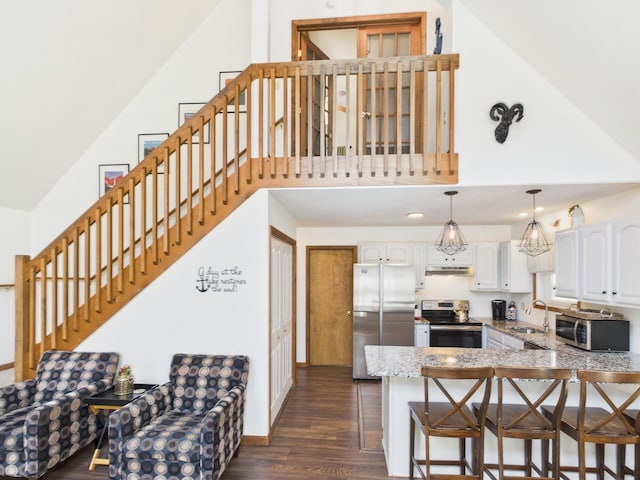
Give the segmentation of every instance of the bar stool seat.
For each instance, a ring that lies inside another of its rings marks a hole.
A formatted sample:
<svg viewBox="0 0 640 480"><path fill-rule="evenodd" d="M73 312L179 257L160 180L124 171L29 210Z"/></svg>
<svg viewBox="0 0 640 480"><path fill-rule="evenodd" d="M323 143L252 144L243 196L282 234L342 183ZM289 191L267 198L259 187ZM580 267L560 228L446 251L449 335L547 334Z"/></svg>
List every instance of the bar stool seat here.
<svg viewBox="0 0 640 480"><path fill-rule="evenodd" d="M424 480L438 479L454 479L481 478L483 459L483 445L485 415L490 396L493 373L493 367L468 368L424 367L420 371L424 379L424 402L409 402L410 416L410 479L414 478L415 468ZM432 458L430 444L430 437L459 438L457 459ZM416 425L425 438L425 459L418 459L415 452ZM459 473L431 473L432 466L457 466ZM432 386L437 386L445 401L434 401L429 389L439 391ZM470 463L466 456L466 439L471 439L473 453ZM475 414L471 408L471 401L477 396L482 396Z"/></svg>
<svg viewBox="0 0 640 480"><path fill-rule="evenodd" d="M580 382L580 392L579 407L565 407L561 421L561 431L578 442L578 466L560 465L560 472L578 472L580 480L585 480L587 473L596 473L600 479L604 478L605 472L617 479L624 479L625 469L635 480L640 480L640 436L636 428L632 410L628 410L640 397L640 372L611 372L580 370L577 375ZM616 463L615 470L605 463L605 444L616 444ZM594 466L586 466L586 443L595 443L596 461ZM637 385L629 394L614 394L611 388L612 384ZM625 449L627 445L634 445L634 468L625 467ZM543 412L548 418L551 414L550 410L543 408ZM598 404L607 405L608 408L599 407Z"/></svg>
<svg viewBox="0 0 640 480"><path fill-rule="evenodd" d="M534 471L538 474L537 478L558 479L559 454L560 418L566 401L571 370L558 368L509 368L495 367L494 372L497 382L498 392L497 403L489 403L486 418L486 428L497 436L498 456L498 464L485 463L484 470L491 478L503 480L509 478L531 478ZM504 463L504 442L506 438L523 440L524 460L520 463ZM546 388L543 392L527 393L524 382L545 381ZM532 459L532 440L541 440L541 459L539 466ZM555 405L547 407L552 414L549 418L545 417L540 410L541 404L555 397ZM548 445L550 439L552 443L551 477L549 476ZM505 472L522 471L524 476L508 476ZM514 403L505 403L505 398L509 393L516 399ZM497 478L492 471L497 469L498 473ZM480 407L474 403L474 408Z"/></svg>

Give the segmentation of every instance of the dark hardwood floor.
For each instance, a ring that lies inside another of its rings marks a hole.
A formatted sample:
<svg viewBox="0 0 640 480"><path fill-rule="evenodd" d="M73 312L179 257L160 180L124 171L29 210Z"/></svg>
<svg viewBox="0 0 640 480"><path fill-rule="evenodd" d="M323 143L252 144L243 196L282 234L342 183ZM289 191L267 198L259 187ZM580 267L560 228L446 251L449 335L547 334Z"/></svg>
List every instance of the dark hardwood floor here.
<svg viewBox="0 0 640 480"><path fill-rule="evenodd" d="M388 480L384 456L381 449L380 408L380 382L374 381L355 382L351 379L351 367L311 367L298 369L298 383L293 389L274 431L270 446L241 446L238 456L231 461L221 480L287 480L291 479L320 480L347 479ZM99 466L91 473L87 469L93 449L87 447L42 477L47 480L108 480L107 467Z"/></svg>

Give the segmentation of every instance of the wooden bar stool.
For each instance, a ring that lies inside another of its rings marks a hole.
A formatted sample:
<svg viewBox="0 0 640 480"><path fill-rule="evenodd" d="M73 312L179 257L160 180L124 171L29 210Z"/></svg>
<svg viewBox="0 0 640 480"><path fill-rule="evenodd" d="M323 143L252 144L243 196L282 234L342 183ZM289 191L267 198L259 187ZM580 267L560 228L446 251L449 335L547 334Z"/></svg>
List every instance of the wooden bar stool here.
<svg viewBox="0 0 640 480"><path fill-rule="evenodd" d="M414 479L414 469L417 468L422 479L451 479L480 478L483 462L483 443L485 415L490 396L493 373L493 367L470 368L422 367L421 373L424 378L424 402L409 402L410 414L410 479ZM438 437L459 438L458 459L431 459L429 437ZM416 458L415 450L416 424L425 438L425 460ZM444 473L431 473L431 466L458 466L460 474ZM444 395L445 401L430 401L430 388L438 392L433 386L437 386L440 392ZM472 439L473 450L472 464L466 457L466 439ZM475 414L471 408L471 402L476 392L482 399Z"/></svg>
<svg viewBox="0 0 640 480"><path fill-rule="evenodd" d="M585 480L587 473L596 473L599 479L604 479L605 472L617 479L624 479L625 459L624 451L627 445L634 445L634 469L628 468L628 472L637 480L640 480L640 436L631 417L627 417L624 412L640 397L640 372L611 372L579 370L578 375L580 382L580 398L578 407L565 407L561 422L561 431L578 442L578 466L560 466L560 472L578 472L580 480ZM605 444L617 445L616 464L615 470L605 464ZM586 466L585 446L588 442L596 445L596 466ZM611 388L612 384L624 384L636 387L629 393L625 392L621 401L613 392ZM551 411L543 407L544 412L547 417L551 416ZM604 404L608 409L593 405Z"/></svg>
<svg viewBox="0 0 640 480"><path fill-rule="evenodd" d="M486 428L497 436L498 464L485 463L484 471L492 478L503 480L509 478L531 478L534 470L537 474L537 478L558 479L559 455L560 419L568 394L568 384L571 374L571 369L551 368L508 368L496 367L494 371L498 388L497 403L490 403L486 415ZM518 464L504 464L504 440L507 438L524 440L524 460ZM532 458L532 440L541 440L541 465L536 465ZM549 381L542 384L547 387L541 392L527 393L525 382L531 385L531 381ZM555 405L546 407L550 413L549 417L545 417L540 409L543 402L548 402L551 398L555 398ZM552 443L551 477L549 476L548 447L549 439ZM517 471L524 472L524 476L507 476L504 471ZM504 398L510 395L515 399L506 403ZM492 471L497 469L498 473L497 478ZM474 410L481 407L474 404Z"/></svg>

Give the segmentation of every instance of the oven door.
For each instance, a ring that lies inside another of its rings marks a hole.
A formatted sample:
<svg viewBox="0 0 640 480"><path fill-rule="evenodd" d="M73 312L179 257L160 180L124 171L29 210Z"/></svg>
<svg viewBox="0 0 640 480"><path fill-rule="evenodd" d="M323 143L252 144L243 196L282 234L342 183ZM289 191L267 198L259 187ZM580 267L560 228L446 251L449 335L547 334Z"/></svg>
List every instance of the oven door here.
<svg viewBox="0 0 640 480"><path fill-rule="evenodd" d="M482 325L468 325L452 324L450 325L430 325L429 332L429 347L451 347L474 348L482 348Z"/></svg>

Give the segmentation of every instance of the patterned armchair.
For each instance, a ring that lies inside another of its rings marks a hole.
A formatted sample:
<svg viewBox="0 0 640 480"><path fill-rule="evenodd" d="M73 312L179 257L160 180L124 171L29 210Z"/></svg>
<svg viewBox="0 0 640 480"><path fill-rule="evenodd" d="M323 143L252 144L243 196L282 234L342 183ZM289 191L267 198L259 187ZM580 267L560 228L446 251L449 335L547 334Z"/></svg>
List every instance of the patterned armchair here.
<svg viewBox="0 0 640 480"><path fill-rule="evenodd" d="M112 413L109 418L109 479L114 480L214 480L220 477L233 456L237 453L243 433L246 382L248 377L249 359L245 356L203 355L175 354L172 360L169 381Z"/></svg>
<svg viewBox="0 0 640 480"><path fill-rule="evenodd" d="M99 353L64 351L44 351L36 370L36 378L0 388L0 476L37 478L95 439L97 428L96 417L91 414L83 399L109 389L112 385L120 355L110 352Z"/></svg>

